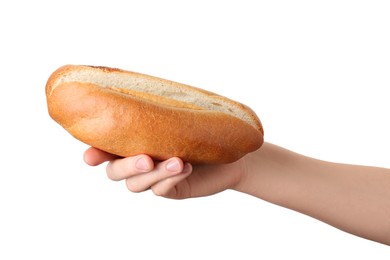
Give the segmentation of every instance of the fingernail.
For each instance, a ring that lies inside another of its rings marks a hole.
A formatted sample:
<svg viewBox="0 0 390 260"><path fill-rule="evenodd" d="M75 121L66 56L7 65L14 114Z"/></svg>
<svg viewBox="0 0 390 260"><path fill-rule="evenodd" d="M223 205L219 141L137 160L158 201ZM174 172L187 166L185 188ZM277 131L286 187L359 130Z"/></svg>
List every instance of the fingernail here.
<svg viewBox="0 0 390 260"><path fill-rule="evenodd" d="M145 171L149 170L149 166L147 160L144 158L142 157L140 158L136 161L135 166L138 170Z"/></svg>
<svg viewBox="0 0 390 260"><path fill-rule="evenodd" d="M184 174L189 173L192 169L191 165L188 163L186 163L183 169L182 174Z"/></svg>
<svg viewBox="0 0 390 260"><path fill-rule="evenodd" d="M173 172L177 172L180 171L180 164L177 160L173 160L167 163L169 164L166 165L166 169L169 171Z"/></svg>

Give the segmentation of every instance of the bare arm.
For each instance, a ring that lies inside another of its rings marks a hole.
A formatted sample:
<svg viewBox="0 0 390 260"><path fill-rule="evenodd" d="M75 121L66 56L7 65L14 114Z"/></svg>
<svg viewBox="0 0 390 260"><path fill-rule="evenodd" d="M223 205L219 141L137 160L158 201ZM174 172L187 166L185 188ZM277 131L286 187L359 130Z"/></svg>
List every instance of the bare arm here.
<svg viewBox="0 0 390 260"><path fill-rule="evenodd" d="M169 198L179 199L211 195L226 189L232 189L252 195L278 205L306 214L352 234L390 245L390 169L341 164L322 161L307 157L268 143L265 143L259 150L246 156L235 163L223 165L194 166L184 163L178 158L172 158L166 161L155 164L150 157L143 155L121 159L116 159L111 155L90 147L85 154L84 160L91 165L96 165L109 160L107 167L107 175L114 180L125 180L129 191L140 192L149 188L157 195Z"/></svg>
<svg viewBox="0 0 390 260"><path fill-rule="evenodd" d="M247 170L236 189L281 206L306 214L350 233L373 240L390 245L390 169L332 163L318 160L303 156L274 145L266 143L263 148L254 153L247 156L246 161Z"/></svg>

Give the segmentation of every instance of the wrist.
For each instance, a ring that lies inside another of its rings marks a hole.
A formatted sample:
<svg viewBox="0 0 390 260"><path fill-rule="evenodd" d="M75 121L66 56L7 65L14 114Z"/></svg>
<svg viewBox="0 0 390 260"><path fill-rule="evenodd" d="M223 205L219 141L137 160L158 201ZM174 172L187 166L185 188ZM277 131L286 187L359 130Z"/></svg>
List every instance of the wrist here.
<svg viewBox="0 0 390 260"><path fill-rule="evenodd" d="M245 185L244 184L246 181L248 172L247 169L247 158L248 154L237 161L233 163L235 169L233 170L234 174L234 177L230 187L229 186L230 189L246 193L243 190Z"/></svg>
<svg viewBox="0 0 390 260"><path fill-rule="evenodd" d="M237 181L232 189L240 192L260 197L255 194L254 190L260 190L261 176L255 176L260 174L264 171L260 168L263 164L262 159L262 153L269 148L267 148L268 144L264 144L260 149L254 152L248 154L239 160L240 169L239 173L239 177Z"/></svg>
<svg viewBox="0 0 390 260"><path fill-rule="evenodd" d="M239 181L234 189L241 192L249 194L276 204L281 204L286 198L290 196L288 193L295 189L297 182L300 178L304 167L302 167L307 158L303 156L293 152L269 143L264 143L262 147L256 151L245 156L242 160L242 173Z"/></svg>

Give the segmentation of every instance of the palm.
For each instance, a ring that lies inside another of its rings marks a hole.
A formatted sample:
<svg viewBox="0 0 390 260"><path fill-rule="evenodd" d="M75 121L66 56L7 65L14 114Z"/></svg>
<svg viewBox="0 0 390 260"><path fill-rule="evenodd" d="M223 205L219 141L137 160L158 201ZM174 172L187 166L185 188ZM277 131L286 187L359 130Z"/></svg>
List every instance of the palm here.
<svg viewBox="0 0 390 260"><path fill-rule="evenodd" d="M177 172L175 175L168 174L164 171L167 161L161 162L154 165L150 157L148 158L151 164L151 170L146 172L140 172L135 169L134 164L136 156L122 159L114 155L102 151L95 148L90 148L85 152L84 159L88 165L98 165L106 161L110 161L110 170L107 175L114 180L126 180L128 189L135 192L139 192L149 188L157 195L169 198L180 199L211 195L233 187L240 181L244 171L244 159L242 159L230 164L212 165L198 165L192 167L192 172L184 173Z"/></svg>
<svg viewBox="0 0 390 260"><path fill-rule="evenodd" d="M209 165L195 166L191 175L187 178L180 182L169 191L165 196L166 197L177 199L205 196L211 195L222 191L228 189L233 188L237 184L241 177L243 172L243 161L238 161L232 164L218 165Z"/></svg>

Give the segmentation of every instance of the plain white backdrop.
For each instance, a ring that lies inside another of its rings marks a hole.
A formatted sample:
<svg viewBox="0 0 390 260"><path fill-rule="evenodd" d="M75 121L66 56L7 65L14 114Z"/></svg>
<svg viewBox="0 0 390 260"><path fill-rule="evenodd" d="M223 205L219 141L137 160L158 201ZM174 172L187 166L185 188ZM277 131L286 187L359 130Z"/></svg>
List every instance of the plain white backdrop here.
<svg viewBox="0 0 390 260"><path fill-rule="evenodd" d="M389 89L390 85L390 5L388 1L198 1L4 1L0 3L0 76L1 150L0 192L0 259L224 259L390 259L389 247L348 234L309 217L233 191L227 191L211 197L178 201L156 197L150 192L134 194L127 191L124 182L112 182L106 177L105 166L89 167L82 162L82 155L87 146L74 139L48 116L44 89L48 76L60 66L67 64L83 64L116 67L157 76L210 90L249 105L260 117L265 129L265 140L306 155L325 160L347 163L390 167Z"/></svg>

